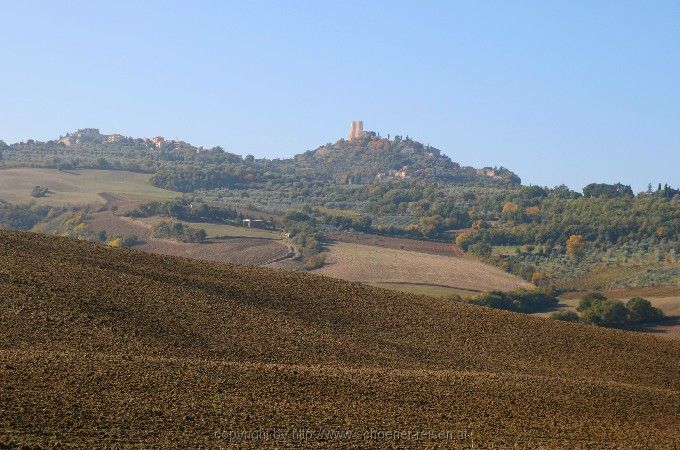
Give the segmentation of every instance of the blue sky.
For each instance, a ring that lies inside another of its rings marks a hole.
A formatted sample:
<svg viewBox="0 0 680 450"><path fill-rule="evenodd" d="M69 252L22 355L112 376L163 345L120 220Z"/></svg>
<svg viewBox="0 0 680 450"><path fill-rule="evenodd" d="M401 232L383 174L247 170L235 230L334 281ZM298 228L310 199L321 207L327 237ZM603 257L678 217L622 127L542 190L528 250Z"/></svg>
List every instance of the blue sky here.
<svg viewBox="0 0 680 450"><path fill-rule="evenodd" d="M640 191L648 182L680 184L680 1L462 2L332 1L266 2L74 2L3 1L0 10L0 138L10 143L31 138L47 140L81 127L94 127L135 137L160 135L206 146L220 145L230 151L262 157L287 157L345 136L351 119L364 119L365 127L385 135L403 134L440 148L454 160L472 166L503 165L517 172L526 183L554 186L563 183L577 189L590 182L625 182Z"/></svg>

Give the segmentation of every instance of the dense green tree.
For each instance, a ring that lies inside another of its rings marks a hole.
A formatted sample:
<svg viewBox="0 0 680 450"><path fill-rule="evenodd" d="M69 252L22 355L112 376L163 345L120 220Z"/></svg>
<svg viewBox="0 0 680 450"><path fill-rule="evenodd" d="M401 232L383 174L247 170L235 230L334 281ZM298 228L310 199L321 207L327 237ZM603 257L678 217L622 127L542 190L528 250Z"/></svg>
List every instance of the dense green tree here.
<svg viewBox="0 0 680 450"><path fill-rule="evenodd" d="M654 322L663 318L663 313L658 309L652 306L648 300L638 297L633 297L625 304L629 312L629 321L632 323L637 323Z"/></svg>

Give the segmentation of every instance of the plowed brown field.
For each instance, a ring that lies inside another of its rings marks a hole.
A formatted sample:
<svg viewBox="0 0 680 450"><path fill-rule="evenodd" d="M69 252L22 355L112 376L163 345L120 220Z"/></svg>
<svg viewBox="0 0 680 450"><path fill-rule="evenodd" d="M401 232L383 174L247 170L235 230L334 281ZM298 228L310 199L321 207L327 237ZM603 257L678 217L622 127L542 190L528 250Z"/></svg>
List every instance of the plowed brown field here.
<svg viewBox="0 0 680 450"><path fill-rule="evenodd" d="M308 274L220 264L117 249L30 233L0 231L0 443L19 445L102 447L321 447L426 447L609 448L672 448L680 443L680 343L637 334L565 323L391 291Z"/></svg>

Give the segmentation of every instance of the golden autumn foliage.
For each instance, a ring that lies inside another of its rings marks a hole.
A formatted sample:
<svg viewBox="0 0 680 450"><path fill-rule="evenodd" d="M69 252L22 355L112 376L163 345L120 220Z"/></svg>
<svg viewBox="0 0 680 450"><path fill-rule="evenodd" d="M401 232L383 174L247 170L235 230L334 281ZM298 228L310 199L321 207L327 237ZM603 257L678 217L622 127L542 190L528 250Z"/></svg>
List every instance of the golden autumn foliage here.
<svg viewBox="0 0 680 450"><path fill-rule="evenodd" d="M489 227L488 223L482 220L475 220L477 221L473 222L472 227L473 230L477 230L484 229Z"/></svg>
<svg viewBox="0 0 680 450"><path fill-rule="evenodd" d="M505 202L502 208L502 212L505 213L515 213L518 211L519 207L517 203L513 202Z"/></svg>
<svg viewBox="0 0 680 450"><path fill-rule="evenodd" d="M531 276L531 280L530 280L533 284L538 285L545 279L545 275L543 273L539 272L533 272Z"/></svg>
<svg viewBox="0 0 680 450"><path fill-rule="evenodd" d="M122 247L122 242L123 240L120 236L109 241L107 244L109 247L118 248Z"/></svg>
<svg viewBox="0 0 680 450"><path fill-rule="evenodd" d="M566 251L569 256L577 259L582 257L585 252L585 244L582 235L571 235L566 242Z"/></svg>
<svg viewBox="0 0 680 450"><path fill-rule="evenodd" d="M536 206L531 206L526 208L526 212L529 216L534 217L539 215L540 213L540 207Z"/></svg>
<svg viewBox="0 0 680 450"><path fill-rule="evenodd" d="M461 233L460 233L456 236L455 241L456 245L460 247L464 247L466 242L467 241L471 239L474 235L474 233L470 231L466 231Z"/></svg>
<svg viewBox="0 0 680 450"><path fill-rule="evenodd" d="M656 236L660 238L663 238L668 236L668 231L667 227L663 226L661 226L656 229Z"/></svg>

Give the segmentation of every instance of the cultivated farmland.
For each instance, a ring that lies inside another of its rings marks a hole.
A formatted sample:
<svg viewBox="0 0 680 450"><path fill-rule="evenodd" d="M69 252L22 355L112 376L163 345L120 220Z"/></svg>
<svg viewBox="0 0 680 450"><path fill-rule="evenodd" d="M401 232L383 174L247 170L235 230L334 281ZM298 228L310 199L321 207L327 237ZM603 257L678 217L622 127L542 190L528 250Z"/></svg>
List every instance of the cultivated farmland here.
<svg viewBox="0 0 680 450"><path fill-rule="evenodd" d="M658 448L673 448L680 440L680 343L643 335L565 323L388 290L308 274L220 264L103 247L91 243L28 233L0 231L0 444L10 446L143 447L283 447L352 448L361 447ZM397 440L384 434L391 429L418 433L419 438ZM258 430L281 430L279 435L253 434ZM312 433L300 438L300 429Z"/></svg>
<svg viewBox="0 0 680 450"><path fill-rule="evenodd" d="M329 255L325 266L314 272L341 279L371 283L400 283L441 286L473 291L478 291L495 289L508 290L524 287L533 287L530 283L498 269L471 259L459 258L364 245L337 242L329 246Z"/></svg>
<svg viewBox="0 0 680 450"><path fill-rule="evenodd" d="M137 201L166 200L177 197L181 194L152 186L149 182L150 175L123 171L90 170L61 171L54 169L26 168L0 169L0 199L12 203L28 203L32 201L41 204L57 206L102 204L106 201L98 194L106 192L117 194L125 198ZM34 199L31 195L32 188L37 185L49 188L48 196Z"/></svg>
<svg viewBox="0 0 680 450"><path fill-rule="evenodd" d="M227 227L232 233L232 237L222 238L213 238L201 243L186 243L154 238L151 234L151 224L131 218L114 215L108 211L93 214L87 225L95 233L104 230L110 235L116 234L123 235L135 235L140 242L134 248L141 250L161 254L187 257L210 261L225 262L253 265L264 265L279 261L293 255L291 248L281 240L273 239L276 234L262 230L256 230L266 234L266 238L247 236L248 232L252 230L220 225L215 227ZM217 228L223 231L227 228Z"/></svg>
<svg viewBox="0 0 680 450"><path fill-rule="evenodd" d="M336 241L346 243L360 244L388 248L397 249L447 256L463 256L464 252L456 245L453 242L449 243L394 237L368 234L359 232L353 232L344 231L340 232L328 232L324 233L324 237L332 241Z"/></svg>

